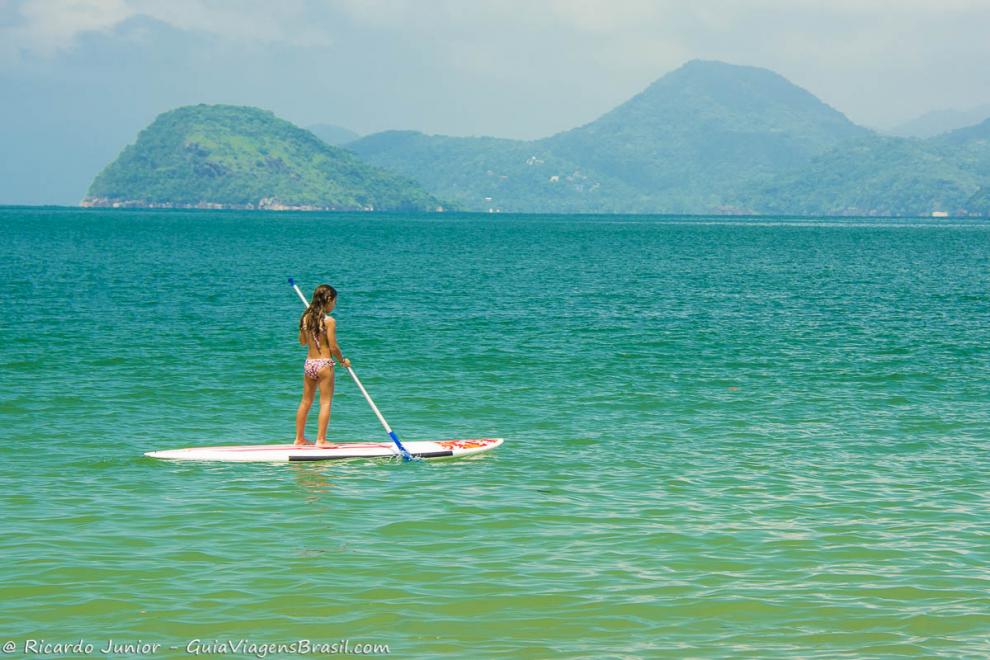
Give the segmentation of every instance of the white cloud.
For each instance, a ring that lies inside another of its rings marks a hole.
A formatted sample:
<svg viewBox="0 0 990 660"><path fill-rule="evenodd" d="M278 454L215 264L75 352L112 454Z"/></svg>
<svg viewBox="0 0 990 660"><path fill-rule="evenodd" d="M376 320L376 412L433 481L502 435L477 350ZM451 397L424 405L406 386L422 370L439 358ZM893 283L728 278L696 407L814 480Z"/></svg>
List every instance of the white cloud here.
<svg viewBox="0 0 990 660"><path fill-rule="evenodd" d="M260 0L241 0L235 3L212 0L25 0L0 6L0 11L7 14L4 24L0 24L0 62L15 63L25 54L48 59L73 48L80 36L88 33L111 32L130 18L149 17L180 30L203 32L224 39L263 44L284 43L302 47L322 47L331 43L328 31L317 22L312 21L310 5L304 0L282 0L275 2Z"/></svg>
<svg viewBox="0 0 990 660"><path fill-rule="evenodd" d="M136 14L151 17L181 30L200 31L235 40L265 43L284 43L302 47L321 47L331 44L328 32L319 22L312 20L312 10L309 4L303 0L280 0L276 2L265 0L240 0L236 2L219 2L215 0L129 0L128 4Z"/></svg>
<svg viewBox="0 0 990 660"><path fill-rule="evenodd" d="M990 102L990 81L979 66L990 57L990 0L643 0L6 0L0 0L0 69L15 66L21 58L60 61L86 34L113 33L126 21L143 16L224 46L225 61L202 56L199 66L233 76L231 61L250 53L264 58L279 79L290 74L279 66L298 66L299 58L325 63L313 71L329 89L346 79L349 89L386 95L402 106L396 80L421 88L449 85L443 90L458 102L473 88L519 96L517 103L561 99L560 106L586 105L579 122L616 104L689 59L703 58L772 68L858 120L879 124L943 105L967 106ZM333 59L308 51L337 45ZM136 47L149 42L132 30Z"/></svg>
<svg viewBox="0 0 990 660"><path fill-rule="evenodd" d="M22 51L45 57L51 57L72 45L77 35L86 32L110 30L128 17L132 13L123 0L52 0L45 2L27 2L5 6L7 13L13 10L14 15L8 18L8 24L0 29L0 42L4 43L4 51L8 58L17 59Z"/></svg>

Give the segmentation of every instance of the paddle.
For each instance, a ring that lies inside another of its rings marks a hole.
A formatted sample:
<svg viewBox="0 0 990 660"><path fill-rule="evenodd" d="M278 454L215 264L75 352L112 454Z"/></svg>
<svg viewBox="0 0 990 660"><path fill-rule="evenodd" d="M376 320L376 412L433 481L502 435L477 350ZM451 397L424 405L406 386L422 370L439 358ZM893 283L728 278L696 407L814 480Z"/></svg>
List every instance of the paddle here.
<svg viewBox="0 0 990 660"><path fill-rule="evenodd" d="M398 449L404 460L408 461L415 459L402 444L396 434L390 427L369 395L356 374L352 367L346 367L354 381L387 433ZM295 282L293 278L289 277L288 281L300 298L305 306L309 307L309 303Z"/></svg>

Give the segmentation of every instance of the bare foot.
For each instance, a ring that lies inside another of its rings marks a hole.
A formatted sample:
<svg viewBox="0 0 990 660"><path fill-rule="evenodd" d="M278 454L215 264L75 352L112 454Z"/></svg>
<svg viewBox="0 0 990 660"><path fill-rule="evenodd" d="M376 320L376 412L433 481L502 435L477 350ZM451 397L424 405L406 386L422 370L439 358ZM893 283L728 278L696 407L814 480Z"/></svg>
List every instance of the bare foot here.
<svg viewBox="0 0 990 660"><path fill-rule="evenodd" d="M315 446L320 447L328 447L333 446L333 443L328 442L326 439L318 439L315 444Z"/></svg>
<svg viewBox="0 0 990 660"><path fill-rule="evenodd" d="M304 438L300 439L296 439L293 445L294 446L305 446L309 444L311 444Z"/></svg>

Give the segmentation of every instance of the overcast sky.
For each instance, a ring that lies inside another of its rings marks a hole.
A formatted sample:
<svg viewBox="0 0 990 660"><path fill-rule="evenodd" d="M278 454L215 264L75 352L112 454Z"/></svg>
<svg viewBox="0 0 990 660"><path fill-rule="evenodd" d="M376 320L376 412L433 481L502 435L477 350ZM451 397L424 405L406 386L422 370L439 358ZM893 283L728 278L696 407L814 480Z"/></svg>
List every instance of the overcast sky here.
<svg viewBox="0 0 990 660"><path fill-rule="evenodd" d="M532 138L549 135L593 120L690 59L701 58L770 68L800 85L862 125L886 128L934 109L970 107L990 103L990 0L712 0L696 2L629 0L0 0L0 203L77 203L94 175L161 112L195 102L258 105L302 126L330 122L364 134L397 127L445 134Z"/></svg>

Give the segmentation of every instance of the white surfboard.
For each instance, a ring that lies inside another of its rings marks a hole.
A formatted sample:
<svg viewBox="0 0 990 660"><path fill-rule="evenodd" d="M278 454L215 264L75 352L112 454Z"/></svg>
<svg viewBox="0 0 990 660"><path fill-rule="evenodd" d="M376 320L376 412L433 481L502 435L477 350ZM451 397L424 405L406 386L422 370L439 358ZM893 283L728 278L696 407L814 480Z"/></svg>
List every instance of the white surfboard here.
<svg viewBox="0 0 990 660"><path fill-rule="evenodd" d="M199 447L149 452L145 456L161 459L195 461L246 462L285 462L335 460L357 458L400 457L399 450L393 442L374 442L370 443L335 443L321 448L314 445L296 446L290 444ZM503 444L502 438L485 438L481 439L455 439L431 441L412 441L402 443L412 456L425 459L448 458L470 455L489 451Z"/></svg>

